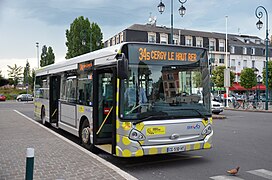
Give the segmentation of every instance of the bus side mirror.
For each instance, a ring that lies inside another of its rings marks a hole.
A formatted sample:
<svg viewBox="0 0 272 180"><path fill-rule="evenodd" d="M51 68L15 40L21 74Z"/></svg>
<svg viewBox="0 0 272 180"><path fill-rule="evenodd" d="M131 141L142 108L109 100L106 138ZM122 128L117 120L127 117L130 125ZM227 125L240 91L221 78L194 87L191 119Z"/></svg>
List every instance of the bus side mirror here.
<svg viewBox="0 0 272 180"><path fill-rule="evenodd" d="M117 77L121 79L127 79L129 75L128 68L128 60L125 56L123 52L122 54L117 55Z"/></svg>

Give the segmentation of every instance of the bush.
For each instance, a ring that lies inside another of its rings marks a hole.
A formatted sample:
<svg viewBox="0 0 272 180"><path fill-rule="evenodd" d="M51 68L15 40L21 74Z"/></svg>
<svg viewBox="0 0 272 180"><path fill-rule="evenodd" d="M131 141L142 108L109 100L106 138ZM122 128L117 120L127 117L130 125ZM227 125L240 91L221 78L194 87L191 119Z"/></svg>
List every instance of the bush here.
<svg viewBox="0 0 272 180"><path fill-rule="evenodd" d="M5 89L0 89L0 94L2 94L6 96L6 100L16 100L16 97L20 94L26 94L26 90L17 89L11 88L3 88ZM29 90L28 93L31 94L32 94L32 91Z"/></svg>

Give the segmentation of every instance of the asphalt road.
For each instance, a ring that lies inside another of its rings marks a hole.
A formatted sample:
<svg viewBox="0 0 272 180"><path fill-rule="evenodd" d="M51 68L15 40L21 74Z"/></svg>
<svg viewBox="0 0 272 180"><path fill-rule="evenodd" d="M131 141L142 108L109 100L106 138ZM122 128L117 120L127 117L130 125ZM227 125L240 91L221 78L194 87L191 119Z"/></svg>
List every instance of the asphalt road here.
<svg viewBox="0 0 272 180"><path fill-rule="evenodd" d="M214 148L209 150L205 150L183 153L165 155L147 156L139 158L117 158L102 152L98 155L103 158L129 173L138 179L149 180L169 179L173 180L180 179L192 180L203 179L233 179L237 178L250 180L260 179L272 179L272 113L249 112L235 111L225 111L226 119L214 120ZM0 108L11 108L19 111L31 118L33 118L33 104L21 102L0 102ZM240 170L237 176L228 176L226 172L229 169L236 167L236 166L240 166ZM60 131L64 136L74 141L78 139L62 131ZM263 174L259 172L266 172Z"/></svg>

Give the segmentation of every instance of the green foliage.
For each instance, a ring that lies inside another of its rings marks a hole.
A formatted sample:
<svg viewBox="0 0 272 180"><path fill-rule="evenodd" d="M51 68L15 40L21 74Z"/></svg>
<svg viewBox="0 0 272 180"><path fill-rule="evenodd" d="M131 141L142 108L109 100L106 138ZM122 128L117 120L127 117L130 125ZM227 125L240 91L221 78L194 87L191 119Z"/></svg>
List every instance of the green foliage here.
<svg viewBox="0 0 272 180"><path fill-rule="evenodd" d="M212 71L212 75L211 79L212 83L215 83L213 84L217 87L224 87L224 72L225 66L218 66ZM231 70L230 75L230 83L233 84L235 76L235 75Z"/></svg>
<svg viewBox="0 0 272 180"><path fill-rule="evenodd" d="M202 85L202 77L200 72L195 72L193 75L193 81L196 86L197 87L201 87Z"/></svg>
<svg viewBox="0 0 272 180"><path fill-rule="evenodd" d="M24 75L23 79L23 83L25 84L27 84L31 81L30 66L30 65L28 61L27 60L26 66L24 68L23 77Z"/></svg>
<svg viewBox="0 0 272 180"><path fill-rule="evenodd" d="M22 69L22 68L21 66L17 66L15 63L14 67L12 67L8 65L7 65L9 69L8 72L8 76L13 80L14 88L16 87L19 82L19 80L21 79L22 71L21 73Z"/></svg>
<svg viewBox="0 0 272 180"><path fill-rule="evenodd" d="M251 68L246 68L242 70L241 73L240 78L240 82L241 86L242 86L247 89L249 89L257 85L257 78L255 73L253 69Z"/></svg>
<svg viewBox="0 0 272 180"><path fill-rule="evenodd" d="M0 80L0 87L3 86L7 85L8 83L9 85L9 80L1 77Z"/></svg>
<svg viewBox="0 0 272 180"><path fill-rule="evenodd" d="M271 91L272 87L272 61L268 61L268 89L270 89ZM266 85L266 68L264 68L263 71L263 84Z"/></svg>
<svg viewBox="0 0 272 180"><path fill-rule="evenodd" d="M2 94L6 96L7 100L15 100L18 95L21 94L25 94L26 92L26 90L19 89L7 88L1 88L0 90L0 94ZM32 94L32 91L28 91L29 94Z"/></svg>
<svg viewBox="0 0 272 180"><path fill-rule="evenodd" d="M40 62L40 66L42 67L52 64L54 64L55 60L55 57L52 47L50 46L47 48L45 44L42 48L41 58Z"/></svg>
<svg viewBox="0 0 272 180"><path fill-rule="evenodd" d="M36 74L35 69L32 69L32 76L30 77L32 77L30 82L29 83L32 90L34 90L34 86L35 78Z"/></svg>
<svg viewBox="0 0 272 180"><path fill-rule="evenodd" d="M100 27L95 23L91 24L88 18L84 19L84 18L85 17L81 16L77 18L70 25L70 30L66 29L66 36L67 40L66 44L67 48L66 59L69 59L89 52L94 50L101 49L103 46L102 40L103 38ZM91 40L93 42L90 44Z"/></svg>

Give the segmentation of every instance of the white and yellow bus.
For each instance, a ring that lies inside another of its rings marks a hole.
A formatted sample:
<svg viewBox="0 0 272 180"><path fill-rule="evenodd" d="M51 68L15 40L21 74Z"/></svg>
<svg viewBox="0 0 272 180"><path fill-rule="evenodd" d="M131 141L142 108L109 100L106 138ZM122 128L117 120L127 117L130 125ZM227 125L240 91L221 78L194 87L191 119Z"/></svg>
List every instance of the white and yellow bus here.
<svg viewBox="0 0 272 180"><path fill-rule="evenodd" d="M202 48L155 44L135 43L130 42L117 45L99 50L73 58L60 63L47 66L40 69L36 72L35 87L35 117L42 120L42 124L49 124L78 136L83 146L93 151L100 149L119 157L128 157L179 152L212 148L213 135L211 109L210 90L210 77L208 67L207 50Z"/></svg>

